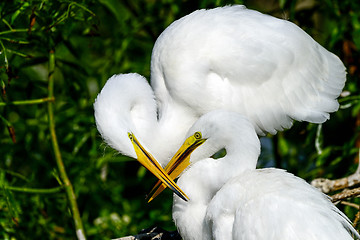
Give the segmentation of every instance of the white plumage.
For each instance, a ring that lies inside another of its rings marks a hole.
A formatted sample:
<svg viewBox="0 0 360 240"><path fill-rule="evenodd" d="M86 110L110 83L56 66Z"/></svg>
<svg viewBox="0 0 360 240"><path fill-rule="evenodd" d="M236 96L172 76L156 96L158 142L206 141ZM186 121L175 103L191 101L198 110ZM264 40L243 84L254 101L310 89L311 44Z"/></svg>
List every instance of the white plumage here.
<svg viewBox="0 0 360 240"><path fill-rule="evenodd" d="M106 142L121 153L136 158L138 153L127 137L130 132L139 139L145 150L152 153L161 164L166 164L180 146L188 129L195 122L187 137L199 130L206 141L191 154L190 167L179 177L178 184L190 199L187 203L176 196L174 200L173 217L183 239L277 239L352 239L351 235L360 238L347 218L322 194L302 180L282 170L274 169L255 170L260 148L257 134L272 133L291 127L293 120L321 123L327 120L330 113L338 109L337 98L342 90L345 80L345 69L340 59L323 48L297 26L287 21L268 16L241 6L229 6L208 10L199 10L174 22L159 37L154 46L151 63L151 88L146 79L137 74L122 74L111 77L98 96L94 105L97 128ZM215 160L208 157L224 147L228 153L224 158ZM238 113L223 111L211 112L217 109L231 110Z"/></svg>
<svg viewBox="0 0 360 240"><path fill-rule="evenodd" d="M130 129L163 166L167 163L180 145L184 135L191 125L204 113L217 109L225 109L238 112L247 116L254 126L258 134L270 133L274 134L279 130L291 127L293 119L318 123L326 121L329 117L329 113L337 110L338 106L336 99L344 86L345 78L345 69L338 57L324 49L302 30L292 23L247 9L243 6L229 6L207 10L199 10L172 23L159 37L154 46L151 62L151 89L143 77L137 74L126 74L113 76L106 84L94 104L97 127L107 143L122 153L134 157L134 150L128 141L125 129ZM165 138L167 145L162 144Z"/></svg>
<svg viewBox="0 0 360 240"><path fill-rule="evenodd" d="M173 218L183 240L216 239L257 240L332 240L347 240L360 237L346 216L333 205L328 197L301 179L283 170L273 168L257 170L255 168L260 150L260 143L253 127L245 117L234 112L214 111L203 115L189 130L187 136L191 138L196 132L202 134L202 139L207 139L204 143L189 153L192 146L183 148L185 153L190 154L190 164L178 180L177 184L186 193L190 200L186 202L174 195ZM226 149L227 155L219 160L210 158L213 154L222 148Z"/></svg>
<svg viewBox="0 0 360 240"><path fill-rule="evenodd" d="M153 91L147 82L145 78L135 73L127 74L115 75L108 80L96 99L94 105L94 112L97 128L106 143L120 152L131 157L136 158L135 150L128 138L128 132L132 132L141 139L148 137L153 136L154 127L157 127L156 104Z"/></svg>
<svg viewBox="0 0 360 240"><path fill-rule="evenodd" d="M292 119L320 123L330 118L328 113L338 110L338 104L336 100L342 90L345 80L345 68L339 58L325 49L297 26L291 22L266 15L247 9L243 6L227 6L227 7L196 11L174 22L161 34L155 44L152 57L152 85L161 107L172 100L191 107L200 115L212 110L222 108L239 112L247 116L255 125L258 133L268 132L275 134L277 130L291 127Z"/></svg>

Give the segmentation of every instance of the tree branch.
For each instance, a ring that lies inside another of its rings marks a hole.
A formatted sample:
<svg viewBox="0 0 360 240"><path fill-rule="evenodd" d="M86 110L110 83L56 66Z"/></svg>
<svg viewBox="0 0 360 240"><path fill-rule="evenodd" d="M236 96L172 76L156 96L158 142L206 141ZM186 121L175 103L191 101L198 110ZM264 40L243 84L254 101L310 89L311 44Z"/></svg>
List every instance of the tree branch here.
<svg viewBox="0 0 360 240"><path fill-rule="evenodd" d="M327 193L331 192L354 186L360 183L360 174L357 170L355 173L343 178L333 180L322 178L314 179L311 183L313 186L321 190L322 192Z"/></svg>
<svg viewBox="0 0 360 240"><path fill-rule="evenodd" d="M332 196L331 197L333 202L341 201L348 198L356 197L360 195L360 188L357 188L353 189L346 189L341 192L336 194Z"/></svg>
<svg viewBox="0 0 360 240"><path fill-rule="evenodd" d="M311 183L311 185L317 188L323 192L326 193L352 187L360 183L360 166L359 161L360 151L359 149L359 153L357 156L358 167L354 173L346 177L338 179L333 180L322 178L314 179Z"/></svg>
<svg viewBox="0 0 360 240"><path fill-rule="evenodd" d="M79 240L86 240L85 233L76 200L76 197L74 192L73 187L67 175L61 154L56 135L55 126L53 106L53 102L49 101L48 104L48 108L49 126L52 144L58 169L60 173L60 177L63 183L64 188L68 198L70 207L75 225L76 231L77 236ZM55 60L55 53L52 49L49 54L49 64L48 87L48 98L53 100L54 96L53 92L54 86L54 82Z"/></svg>
<svg viewBox="0 0 360 240"><path fill-rule="evenodd" d="M167 231L159 227L151 227L153 228L144 229L139 233L135 235L131 236L129 236L113 239L111 240L180 240L182 239L180 235L177 231Z"/></svg>

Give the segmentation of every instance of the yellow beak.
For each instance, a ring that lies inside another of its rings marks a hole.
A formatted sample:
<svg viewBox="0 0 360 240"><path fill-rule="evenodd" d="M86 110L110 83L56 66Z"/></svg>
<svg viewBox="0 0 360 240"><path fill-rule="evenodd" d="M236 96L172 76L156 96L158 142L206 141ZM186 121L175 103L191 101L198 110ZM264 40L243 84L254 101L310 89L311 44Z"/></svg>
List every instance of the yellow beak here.
<svg viewBox="0 0 360 240"><path fill-rule="evenodd" d="M173 180L179 176L183 171L185 169L189 166L190 162L190 156L193 151L207 140L203 139L200 132L196 132L195 134L186 139L184 143L176 153L170 161L165 168L165 172L171 176L169 177ZM159 180L147 196L151 196L147 198L149 203L151 201L163 191L167 186Z"/></svg>
<svg viewBox="0 0 360 240"><path fill-rule="evenodd" d="M137 160L146 168L151 172L158 178L160 183L162 182L164 185L168 187L174 192L181 198L186 201L189 199L186 195L176 184L173 180L164 170L151 154L146 151L136 138L133 133L128 133L128 136L132 143L135 150L137 156Z"/></svg>

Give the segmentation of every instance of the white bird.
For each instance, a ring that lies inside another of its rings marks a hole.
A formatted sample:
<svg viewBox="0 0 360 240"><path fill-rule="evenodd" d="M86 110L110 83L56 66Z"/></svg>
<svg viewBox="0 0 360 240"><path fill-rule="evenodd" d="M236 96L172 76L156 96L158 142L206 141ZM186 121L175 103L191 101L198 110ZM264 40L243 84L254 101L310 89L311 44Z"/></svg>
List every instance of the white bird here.
<svg viewBox="0 0 360 240"><path fill-rule="evenodd" d="M134 156L134 150L127 138L127 132L131 130L143 144L164 167L181 144L183 137L188 129L201 115L216 109L225 109L241 113L251 121L258 134L270 133L274 134L279 130L291 127L293 120L321 123L329 119L329 113L338 110L337 98L341 92L345 81L345 68L339 58L322 47L301 29L291 22L262 14L238 5L205 10L198 10L174 22L160 35L155 44L151 60L151 88L144 77L137 74L129 74L115 75L108 80L94 104L97 127L107 143L123 154ZM162 144L165 138L167 145Z"/></svg>
<svg viewBox="0 0 360 240"><path fill-rule="evenodd" d="M154 158L148 149L145 148L135 136L137 135L140 126L150 127L156 120L147 118L143 118L143 116L149 117L149 112L154 111L155 103L151 101L151 90L149 84L132 84L128 81L121 82L111 78L106 84L97 98L94 104L96 122L98 130L104 139L110 146L131 157L136 159L168 187L169 187L185 201L187 197L168 175ZM120 93L116 88L120 82L122 91L132 93L132 95L117 95ZM132 88L136 86L138 91ZM138 127L134 128L136 124Z"/></svg>
<svg viewBox="0 0 360 240"><path fill-rule="evenodd" d="M169 168L180 172L185 169L178 179L177 184L190 198L187 202L174 195L173 212L173 219L183 240L218 239L259 240L332 240L360 239L358 234L347 217L333 205L328 197L301 179L283 170L271 168L265 169L255 169L260 151L260 143L253 126L245 117L237 113L219 110L211 112L204 115L191 127L187 134L185 142L169 164ZM226 151L226 156L219 159L209 158L224 147Z"/></svg>

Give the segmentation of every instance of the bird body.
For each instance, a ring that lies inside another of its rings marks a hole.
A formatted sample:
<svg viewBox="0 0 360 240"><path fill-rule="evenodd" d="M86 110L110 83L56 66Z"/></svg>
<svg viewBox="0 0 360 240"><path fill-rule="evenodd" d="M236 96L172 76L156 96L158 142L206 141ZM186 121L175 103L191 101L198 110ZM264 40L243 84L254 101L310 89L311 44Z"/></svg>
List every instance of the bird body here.
<svg viewBox="0 0 360 240"><path fill-rule="evenodd" d="M274 134L279 130L291 127L293 119L303 121L321 123L329 118L329 113L338 110L338 104L336 99L341 92L345 82L345 68L339 58L322 47L300 28L291 22L266 15L239 5L205 10L198 10L172 23L159 37L154 46L151 62L152 84L157 99L161 107L165 105L172 100L191 107L199 116L212 110L223 109L239 112L247 116L254 125L259 135L268 132Z"/></svg>
<svg viewBox="0 0 360 240"><path fill-rule="evenodd" d="M189 165L180 176L177 182L178 186L188 195L190 201L184 201L174 195L173 214L173 219L181 235L184 240L197 239L275 240L294 239L304 240L321 239L360 239L360 237L346 216L332 204L328 197L301 179L281 169L255 169L258 156L260 152L260 143L253 126L245 117L237 113L222 111L213 111L202 116L189 130L187 137L191 137L195 133L200 133L205 142L190 153ZM218 159L209 158L216 152L224 147L227 153L225 157Z"/></svg>
<svg viewBox="0 0 360 240"><path fill-rule="evenodd" d="M196 11L172 23L159 37L154 46L151 61L151 88L143 77L137 74L119 74L110 78L97 98L94 105L97 127L107 143L122 153L134 157L134 150L127 137L125 129L131 129L144 146L162 165L166 165L179 147L187 130L202 114L217 109L225 109L241 113L247 116L259 134L270 133L274 134L279 130L291 127L293 120L321 123L329 119L329 113L337 110L338 106L336 99L340 94L345 82L345 69L338 57L323 48L295 24L248 9L240 5L235 5L212 9ZM165 138L168 145L162 144Z"/></svg>
<svg viewBox="0 0 360 240"><path fill-rule="evenodd" d="M269 169L248 170L226 182L207 203L192 203L192 195L185 191L190 198L189 203L181 203L175 201L173 214L174 220L184 240L191 239L230 239L253 240L288 240L292 239L307 240L354 239L351 235L358 236L347 217L331 203L329 198L301 179L280 169ZM178 183L179 187L184 189L183 185ZM183 207L187 204L193 206Z"/></svg>
<svg viewBox="0 0 360 240"><path fill-rule="evenodd" d="M349 239L353 239L351 235L358 236L347 217L333 205L328 197L311 186L302 179L295 176L280 169L269 169L246 170L244 173L228 181L214 197L208 206L207 221L218 224L213 224L213 231L217 239L222 239L222 234L232 233L231 238L223 238L226 239L279 239L305 239L310 240ZM230 219L227 221L218 221L218 219ZM226 206L221 209L217 206ZM230 212L235 214L231 216ZM233 221L229 220L233 217Z"/></svg>

